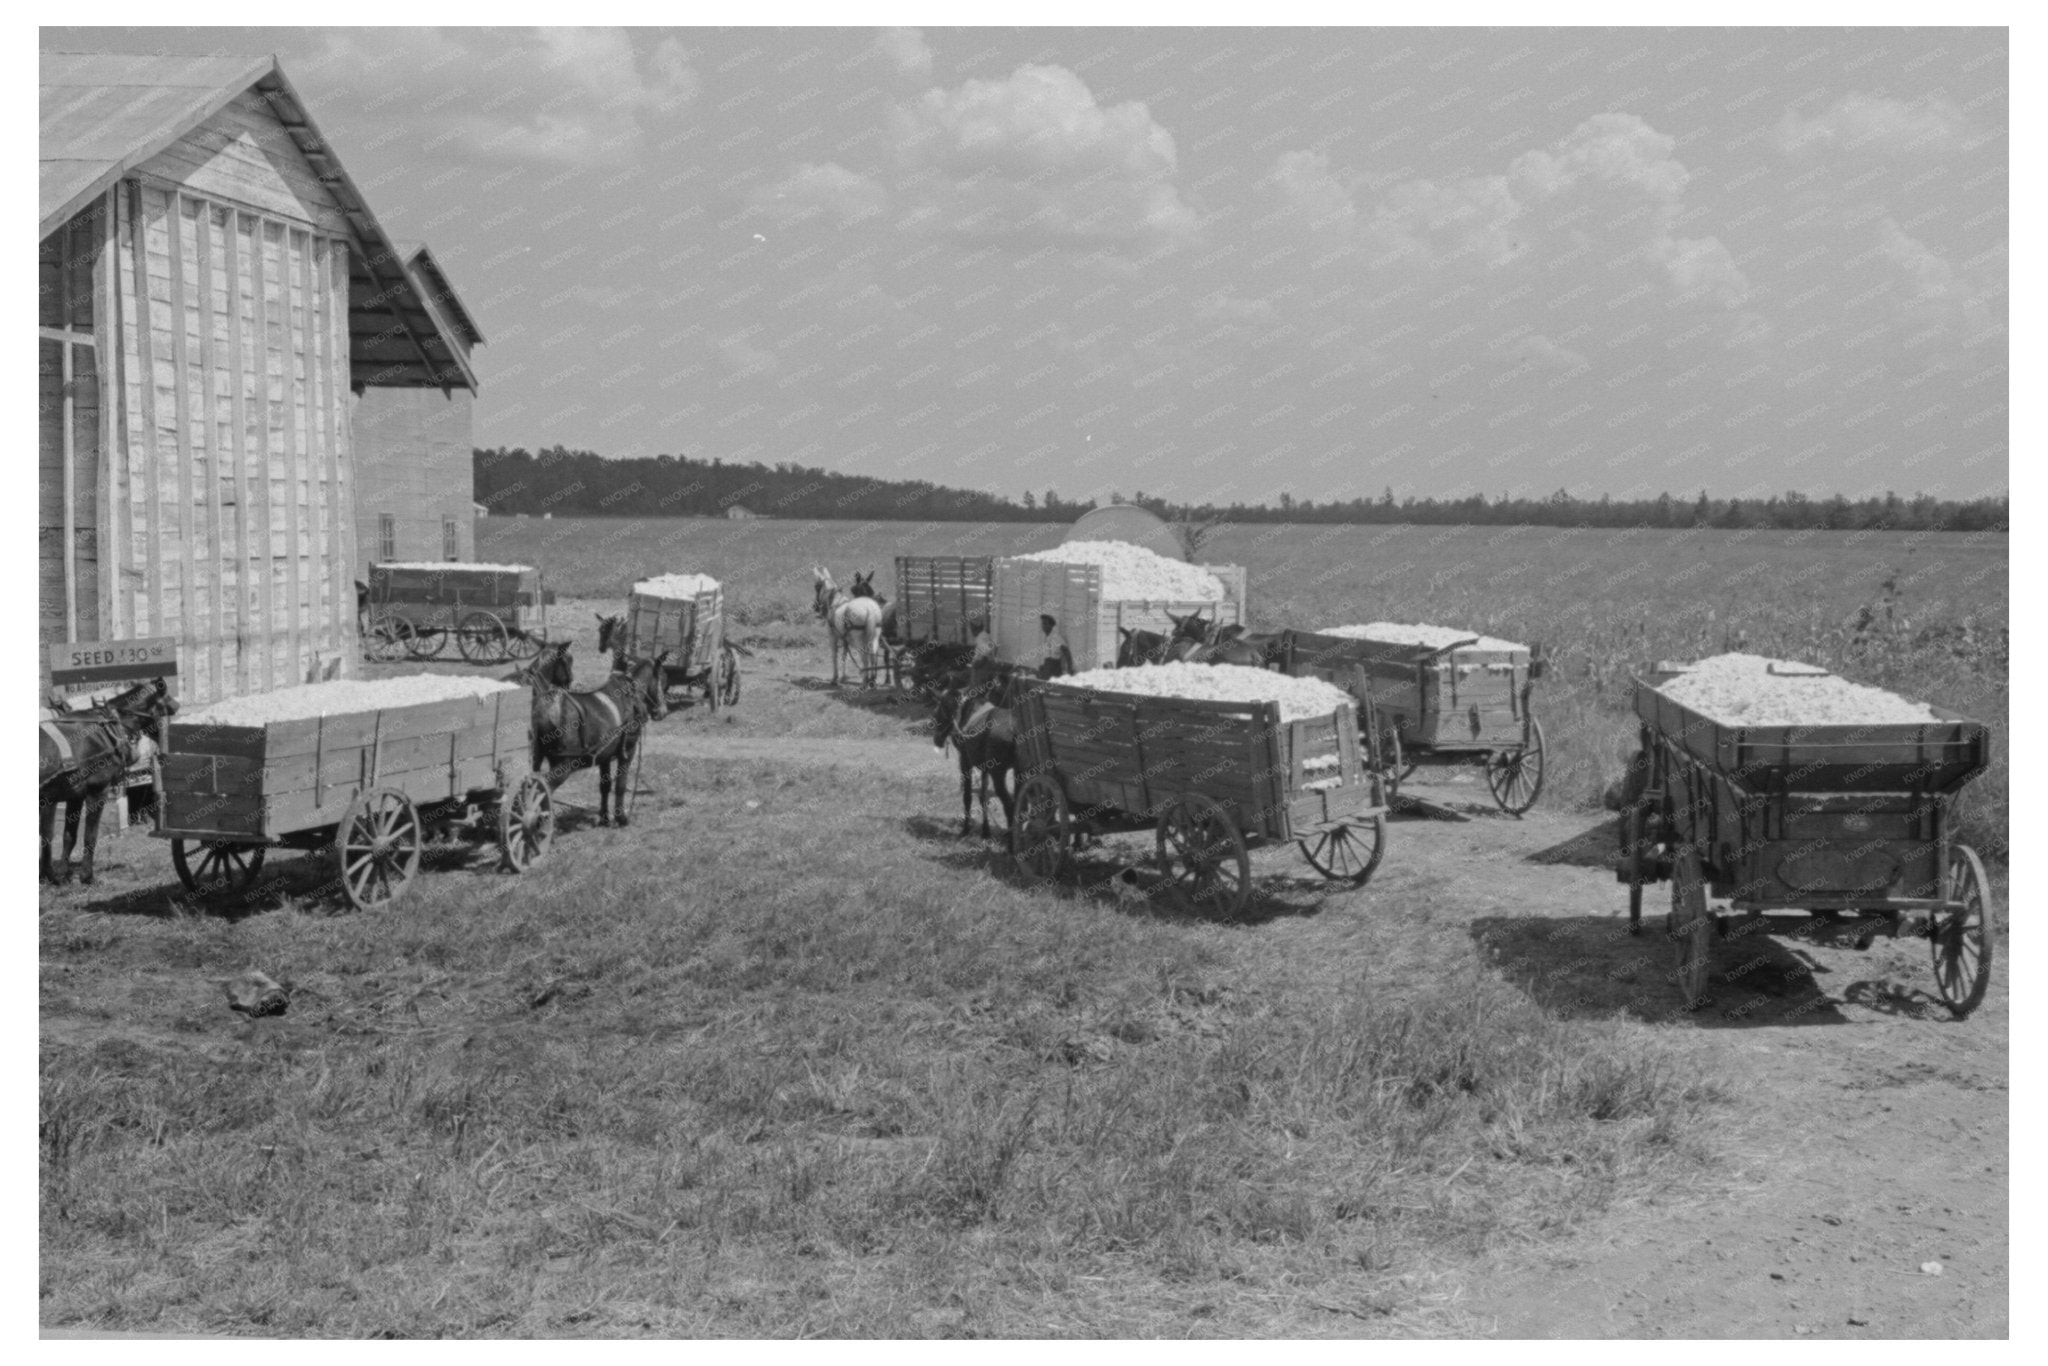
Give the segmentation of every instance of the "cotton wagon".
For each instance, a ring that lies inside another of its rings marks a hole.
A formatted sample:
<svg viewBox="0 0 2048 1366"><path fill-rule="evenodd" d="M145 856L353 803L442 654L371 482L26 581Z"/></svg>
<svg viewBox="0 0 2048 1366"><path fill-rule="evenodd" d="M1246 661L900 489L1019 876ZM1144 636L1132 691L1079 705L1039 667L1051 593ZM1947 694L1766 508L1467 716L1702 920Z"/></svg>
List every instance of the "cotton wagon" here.
<svg viewBox="0 0 2048 1366"><path fill-rule="evenodd" d="M1176 632L1176 619L1197 616L1217 627L1246 624L1247 573L1241 566L1188 564L1119 542L1070 542L1053 550L996 559L993 565L993 633L996 657L1003 662L1035 668L1042 639L1040 615L1052 615L1069 646L1077 673L1115 665L1124 632L1146 631L1170 638Z"/></svg>
<svg viewBox="0 0 2048 1366"><path fill-rule="evenodd" d="M1172 887L1195 903L1236 915L1251 894L1249 851L1255 844L1295 842L1310 865L1327 880L1363 886L1385 853L1387 807L1380 772L1347 698L1329 689L1310 703L1320 710L1304 715L1271 696L1296 680L1229 666L1175 664L1140 670L1107 671L1075 680L1018 679L1017 766L1020 781L1013 809L1010 846L1020 874L1035 882L1061 875L1076 836L1153 828L1159 869ZM1238 673L1271 680L1265 700L1225 700L1108 690L1093 683L1172 688L1180 671L1216 680Z"/></svg>
<svg viewBox="0 0 2048 1366"><path fill-rule="evenodd" d="M1542 657L1527 646L1452 629L1375 623L1315 632L1289 629L1282 633L1280 651L1286 673L1323 679L1346 689L1359 701L1395 789L1422 764L1482 767L1492 796L1504 813L1519 816L1534 806L1544 784L1545 746L1542 728L1531 707L1532 686L1545 670Z"/></svg>
<svg viewBox="0 0 2048 1366"><path fill-rule="evenodd" d="M1623 812L1617 878L1628 885L1630 931L1640 932L1644 887L1668 880L1672 897L1665 930L1675 945L1677 982L1688 1008L1705 995L1712 944L1740 920L1746 933L1802 911L1808 925L1864 949L1879 932L1895 938L1910 915L1929 940L1937 989L1953 1015L1965 1016L1981 1002L1989 981L1994 909L1988 878L1977 853L1951 839L1952 800L1989 762L1987 727L1960 715L1845 683L1823 669L1747 656L1721 656L1698 665L1660 664L1635 678L1633 699L1641 743L1633 794ZM1727 901L1727 913L1709 914L1709 897Z"/></svg>
<svg viewBox="0 0 2048 1366"><path fill-rule="evenodd" d="M664 686L669 692L699 690L713 712L738 702L741 686L737 647L725 639L722 584L706 575L672 574L644 579L633 586L616 639L601 639L600 648L617 647L638 658L653 658L666 651Z"/></svg>
<svg viewBox="0 0 2048 1366"><path fill-rule="evenodd" d="M269 847L329 852L343 894L359 909L375 909L399 899L417 873L430 833L457 827L496 838L504 868L520 872L543 860L551 849L555 823L553 798L545 779L531 771L530 696L524 688L482 679L422 675L412 678L314 684L231 701L168 721L160 756L155 835L171 840L174 867L189 890L243 889L258 877Z"/></svg>
<svg viewBox="0 0 2048 1366"><path fill-rule="evenodd" d="M452 638L462 659L476 664L532 658L547 641L547 606L554 600L541 571L531 566L448 562L374 563L369 570L366 651L378 661L438 658Z"/></svg>

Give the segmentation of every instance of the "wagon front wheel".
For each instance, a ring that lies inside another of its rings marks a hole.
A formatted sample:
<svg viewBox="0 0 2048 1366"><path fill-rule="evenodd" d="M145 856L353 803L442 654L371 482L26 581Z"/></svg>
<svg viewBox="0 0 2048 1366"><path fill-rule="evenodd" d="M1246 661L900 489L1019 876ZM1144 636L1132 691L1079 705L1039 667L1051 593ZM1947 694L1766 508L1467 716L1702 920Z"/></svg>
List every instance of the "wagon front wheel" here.
<svg viewBox="0 0 2048 1366"><path fill-rule="evenodd" d="M1513 751L1497 753L1489 758L1486 770L1489 787L1496 802L1505 813L1519 818L1535 804L1543 785L1545 752L1543 733L1539 722L1531 716L1523 746Z"/></svg>
<svg viewBox="0 0 2048 1366"><path fill-rule="evenodd" d="M1348 882L1355 887L1362 887L1370 879L1383 857L1386 841L1386 817L1378 814L1364 825L1340 825L1298 841L1303 856L1312 867L1327 880Z"/></svg>
<svg viewBox="0 0 2048 1366"><path fill-rule="evenodd" d="M360 793L350 804L335 834L336 861L344 895L357 909L368 911L390 904L401 896L418 870L426 840L417 808L403 792L388 788L370 788Z"/></svg>
<svg viewBox="0 0 2048 1366"><path fill-rule="evenodd" d="M1677 983L1688 1011L1697 1008L1704 999L1714 926L1713 918L1708 914L1705 882L1697 852L1689 847L1679 849L1672 871L1671 911L1666 930L1675 947Z"/></svg>
<svg viewBox="0 0 2048 1366"><path fill-rule="evenodd" d="M1250 897L1249 851L1242 833L1226 811L1214 800L1198 793L1189 793L1174 800L1163 813L1156 831L1157 854L1164 878L1192 905L1209 907L1229 917L1240 913Z"/></svg>
<svg viewBox="0 0 2048 1366"><path fill-rule="evenodd" d="M498 840L503 868L520 874L543 861L551 850L555 829L555 811L551 791L546 781L539 774L529 774L511 791L502 796L499 807Z"/></svg>
<svg viewBox="0 0 2048 1366"><path fill-rule="evenodd" d="M417 634L410 622L402 618L386 616L378 619L371 626L365 641L365 647L370 659L379 662L395 662L410 655Z"/></svg>
<svg viewBox="0 0 2048 1366"><path fill-rule="evenodd" d="M1933 916L1929 930L1932 963L1940 996L1956 1018L1965 1018L1980 1004L1988 988L1993 952L1991 932L1993 901L1988 879L1978 855L1969 846L1957 845L1950 848L1945 873L1945 898L1948 904Z"/></svg>
<svg viewBox="0 0 2048 1366"><path fill-rule="evenodd" d="M1041 774L1027 777L1014 799L1009 845L1020 877L1030 885L1056 879L1064 869L1070 838L1071 817L1063 791L1051 778Z"/></svg>
<svg viewBox="0 0 2048 1366"><path fill-rule="evenodd" d="M180 881L188 891L201 894L216 891L240 892L253 884L261 873L267 848L261 844L232 841L189 840L178 836L172 840L172 859Z"/></svg>
<svg viewBox="0 0 2048 1366"><path fill-rule="evenodd" d="M546 643L547 638L545 630L520 630L511 633L506 646L506 653L508 658L521 661L531 659L537 656Z"/></svg>
<svg viewBox="0 0 2048 1366"><path fill-rule="evenodd" d="M500 661L508 658L508 636L502 621L490 612L476 611L463 616L457 627L457 644L462 657L470 663L483 663Z"/></svg>

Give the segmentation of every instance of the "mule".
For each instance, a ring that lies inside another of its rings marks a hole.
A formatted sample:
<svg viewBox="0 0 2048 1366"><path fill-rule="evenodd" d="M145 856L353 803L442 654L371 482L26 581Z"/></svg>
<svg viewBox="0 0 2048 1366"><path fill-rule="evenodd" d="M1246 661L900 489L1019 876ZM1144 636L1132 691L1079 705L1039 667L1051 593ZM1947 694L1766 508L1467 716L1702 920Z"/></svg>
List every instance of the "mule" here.
<svg viewBox="0 0 2048 1366"><path fill-rule="evenodd" d="M94 883L96 843L102 811L110 791L135 762L141 739L160 746L162 721L178 711L163 678L136 685L100 705L80 711L69 711L41 724L39 766L40 840L39 877L60 885L70 879L72 855L84 817L84 837L79 879L85 886ZM60 802L67 806L60 866L53 869L50 849L55 806Z"/></svg>
<svg viewBox="0 0 2048 1366"><path fill-rule="evenodd" d="M933 742L943 752L950 743L958 756L963 807L962 838L972 834L975 776L979 775L982 837L991 838L988 796L992 782L1003 811L1006 830L1014 810L1009 778L1016 764L1016 732L1014 711L991 702L983 691L971 687L952 689L941 694L933 712Z"/></svg>
<svg viewBox="0 0 2048 1366"><path fill-rule="evenodd" d="M631 768L647 723L667 716L662 667L669 653L665 651L650 660L631 660L625 672L613 672L600 687L573 691L573 663L569 641L549 643L523 673L532 690L532 766L553 789L562 779L586 767L597 767L599 775L599 824L627 828L626 797Z"/></svg>
<svg viewBox="0 0 2048 1366"><path fill-rule="evenodd" d="M1169 637L1156 632L1119 627L1120 641L1115 667L1126 668L1165 663L1168 659Z"/></svg>
<svg viewBox="0 0 2048 1366"><path fill-rule="evenodd" d="M814 614L827 623L832 648L832 685L838 687L842 679L842 660L852 656L852 639L857 635L860 641L860 674L863 688L874 669L874 657L882 643L883 607L874 596L853 596L838 588L827 569L814 565ZM867 584L857 574L856 583Z"/></svg>

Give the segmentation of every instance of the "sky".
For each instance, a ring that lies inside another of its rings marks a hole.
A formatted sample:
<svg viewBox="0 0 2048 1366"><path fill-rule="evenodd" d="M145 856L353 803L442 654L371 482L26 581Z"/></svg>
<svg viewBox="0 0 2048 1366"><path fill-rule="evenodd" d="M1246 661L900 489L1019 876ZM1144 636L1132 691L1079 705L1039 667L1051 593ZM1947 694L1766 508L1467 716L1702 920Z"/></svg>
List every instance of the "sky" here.
<svg viewBox="0 0 2048 1366"><path fill-rule="evenodd" d="M2008 490L2008 42L2000 29L850 29L42 29L44 50L274 53L390 235L429 242L482 330L476 442L803 465L991 490L1216 502L1396 495L1903 493L1971 497Z"/></svg>

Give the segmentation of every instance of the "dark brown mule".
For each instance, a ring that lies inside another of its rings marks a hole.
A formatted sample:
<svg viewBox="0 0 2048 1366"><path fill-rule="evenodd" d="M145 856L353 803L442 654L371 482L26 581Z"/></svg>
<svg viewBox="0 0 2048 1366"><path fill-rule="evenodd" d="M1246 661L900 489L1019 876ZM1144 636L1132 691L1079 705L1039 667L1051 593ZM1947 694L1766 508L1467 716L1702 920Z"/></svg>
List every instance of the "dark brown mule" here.
<svg viewBox="0 0 2048 1366"><path fill-rule="evenodd" d="M626 792L630 769L647 723L668 714L661 674L667 651L652 660L632 661L629 672L611 674L603 685L591 690L572 690L573 670L569 641L548 644L523 673L532 688L533 770L542 773L551 788L568 775L594 765L599 771L600 823L627 827Z"/></svg>
<svg viewBox="0 0 2048 1366"><path fill-rule="evenodd" d="M132 687L103 704L83 711L66 713L42 724L40 736L39 789L41 842L39 876L60 884L68 880L82 814L85 820L80 882L90 885L95 879L94 860L99 823L109 791L135 761L138 740L145 736L160 746L162 721L178 708L161 678ZM53 870L50 849L55 806L61 802L67 806L61 866Z"/></svg>
<svg viewBox="0 0 2048 1366"><path fill-rule="evenodd" d="M1116 664L1119 669L1167 662L1170 642L1168 637L1156 632L1119 627L1120 641Z"/></svg>
<svg viewBox="0 0 2048 1366"><path fill-rule="evenodd" d="M935 747L943 751L950 743L958 754L963 808L962 838L971 834L975 775L979 773L983 838L991 837L988 797L991 781L1004 811L1006 829L1012 814L1013 802L1008 779L1015 766L1015 712L989 702L985 689L955 688L941 694L935 707L933 735Z"/></svg>

